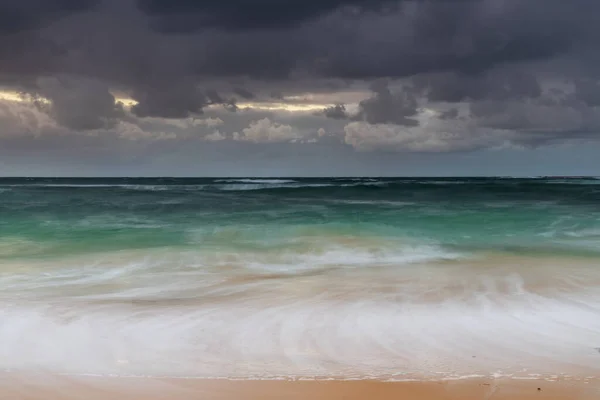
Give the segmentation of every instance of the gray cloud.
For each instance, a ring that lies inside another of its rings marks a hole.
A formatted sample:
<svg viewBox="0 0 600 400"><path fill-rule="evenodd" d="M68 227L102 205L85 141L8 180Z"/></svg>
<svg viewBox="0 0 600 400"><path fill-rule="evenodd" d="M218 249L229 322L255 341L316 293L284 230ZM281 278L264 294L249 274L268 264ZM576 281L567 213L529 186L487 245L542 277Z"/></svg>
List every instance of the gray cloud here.
<svg viewBox="0 0 600 400"><path fill-rule="evenodd" d="M454 119L458 118L459 114L459 110L456 108L452 108L449 110L445 111L440 114L440 119Z"/></svg>
<svg viewBox="0 0 600 400"><path fill-rule="evenodd" d="M454 71L469 74L479 73L496 66L527 61L545 60L569 53L589 37L593 22L580 11L576 11L576 7L599 7L590 0L576 0L572 7L565 8L564 2L552 0L542 2L513 0L501 1L482 1L446 2L407 2L401 9L401 13L382 16L361 18L345 26L341 22L335 35L326 35L322 50L331 52L324 60L325 71L333 75L359 78L388 76L401 77L425 72ZM344 44L343 49L333 48L333 41Z"/></svg>
<svg viewBox="0 0 600 400"><path fill-rule="evenodd" d="M429 101L438 102L456 102L488 99L501 100L515 98L532 98L539 97L541 93L541 88L537 79L533 74L520 70L509 70L505 69L499 70L495 69L474 75L469 75L451 72L422 75L415 77L411 82L422 91Z"/></svg>
<svg viewBox="0 0 600 400"><path fill-rule="evenodd" d="M584 79L575 79L575 96L587 105L593 107L600 106L600 81L592 79Z"/></svg>
<svg viewBox="0 0 600 400"><path fill-rule="evenodd" d="M75 80L67 78L39 78L38 83L38 95L45 99L36 101L37 106L55 119L57 123L65 127L76 130L108 129L115 126L118 119L124 115L122 105L116 102L107 85L95 80ZM46 98L51 103L45 103Z"/></svg>
<svg viewBox="0 0 600 400"><path fill-rule="evenodd" d="M513 130L521 133L522 140L540 143L549 140L576 138L582 136L597 135L600 130L600 108L588 106L582 103L571 104L551 103L538 101L525 103L512 101L508 102L498 102L486 100L481 102L474 103L470 105L472 117L477 121L479 125L499 129Z"/></svg>
<svg viewBox="0 0 600 400"><path fill-rule="evenodd" d="M246 89L238 87L236 87L235 89L234 87L234 92L243 98L248 100L250 99L254 99L255 97L255 95L253 93Z"/></svg>
<svg viewBox="0 0 600 400"><path fill-rule="evenodd" d="M202 114L203 108L211 102L223 102L220 98L216 100L213 98L205 96L193 81L189 82L176 82L158 87L154 85L148 85L144 87L135 88L131 93L132 98L138 102L132 109L133 114L142 117L184 118L194 114Z"/></svg>
<svg viewBox="0 0 600 400"><path fill-rule="evenodd" d="M359 105L359 113L354 119L363 120L371 124L386 123L401 125L414 126L418 124L416 120L409 118L417 115L417 100L411 92L404 90L394 93L389 89L387 82L383 81L375 81L371 87L374 94L372 97L363 101Z"/></svg>
<svg viewBox="0 0 600 400"><path fill-rule="evenodd" d="M371 86L372 96L362 101L358 105L358 111L354 114L348 113L344 105L340 104L325 108L320 114L332 119L347 119L357 121L363 121L372 124L392 124L414 126L419 122L409 117L414 117L418 112L417 108L418 106L417 99L412 91L402 89L393 93L390 89L387 82L383 80L377 80Z"/></svg>
<svg viewBox="0 0 600 400"><path fill-rule="evenodd" d="M326 107L321 113L317 113L317 115L321 114L328 118L337 119L350 119L352 118L348 113L344 104L337 104L335 105L330 107Z"/></svg>

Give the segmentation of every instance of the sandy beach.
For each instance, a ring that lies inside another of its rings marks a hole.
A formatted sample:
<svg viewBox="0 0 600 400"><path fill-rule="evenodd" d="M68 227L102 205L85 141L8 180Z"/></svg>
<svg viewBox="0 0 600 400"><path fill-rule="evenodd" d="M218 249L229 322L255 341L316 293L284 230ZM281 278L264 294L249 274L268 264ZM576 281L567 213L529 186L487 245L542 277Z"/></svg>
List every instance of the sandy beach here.
<svg viewBox="0 0 600 400"><path fill-rule="evenodd" d="M60 376L5 374L0 380L0 399L15 400L103 400L107 399L148 400L192 400L275 399L354 400L365 399L374 400L383 399L456 400L592 400L600 398L600 380L588 378L566 380L556 379L542 379L520 380L503 379L495 380L481 379L429 382L388 382L363 380L353 381L246 381L183 379L122 378L71 377Z"/></svg>

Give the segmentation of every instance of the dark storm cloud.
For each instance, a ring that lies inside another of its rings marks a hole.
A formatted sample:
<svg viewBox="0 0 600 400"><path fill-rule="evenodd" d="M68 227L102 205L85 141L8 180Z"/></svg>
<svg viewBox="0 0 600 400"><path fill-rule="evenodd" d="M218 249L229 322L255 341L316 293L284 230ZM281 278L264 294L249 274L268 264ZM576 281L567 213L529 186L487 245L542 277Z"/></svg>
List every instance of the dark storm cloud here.
<svg viewBox="0 0 600 400"><path fill-rule="evenodd" d="M174 79L178 76L252 76L262 78L282 78L299 69L313 75L357 79L410 76L418 73L439 71L480 72L504 63L545 59L564 54L597 31L592 15L600 9L592 0L573 0L567 7L563 1L553 0L536 1L526 0L377 1L371 0L276 1L272 0L173 1L139 0L137 4L143 13L136 9L130 0L115 1L105 0L93 24L85 25L70 21L71 25L43 33L44 40L19 43L34 52L47 52L41 60L40 69L52 67L66 69L65 62L74 63L74 52L78 53L78 65L69 65L71 70L82 73L97 74L102 70L130 81L146 76L156 77L154 72L180 68L169 75ZM182 26L181 15L192 20L191 33L159 37L148 31L148 20L159 19L166 25ZM22 10L24 20L38 20L37 14L46 15L56 2L27 0ZM74 13L95 2L63 1L64 13L70 12L71 20L79 17ZM378 13L356 13L339 11L351 7L378 9L386 5L391 7ZM86 59L97 61L95 66L87 65Z"/></svg>
<svg viewBox="0 0 600 400"><path fill-rule="evenodd" d="M387 4L394 3L393 0L258 0L251 1L243 0L204 0L200 1L188 0L137 0L140 9L154 18L153 25L160 30L168 32L186 32L202 30L212 27L236 30L289 28L304 21L316 18L342 7L354 7L359 10L376 10Z"/></svg>
<svg viewBox="0 0 600 400"><path fill-rule="evenodd" d="M248 90L243 88L237 87L238 88L234 88L234 92L243 98L248 100L253 99L256 97L253 93Z"/></svg>
<svg viewBox="0 0 600 400"><path fill-rule="evenodd" d="M56 19L75 13L87 10L96 5L101 0L2 0L0 3L0 34L8 34L31 29L50 22Z"/></svg>
<svg viewBox="0 0 600 400"><path fill-rule="evenodd" d="M592 0L576 0L568 5L558 0L531 1L527 0L452 0L438 1L412 0L380 1L336 0L314 1L299 0L287 1L260 0L250 1L177 1L139 0L139 5L157 25L170 30L202 33L211 28L207 35L214 35L208 47L213 56L197 63L198 71L204 73L253 75L262 77L284 77L299 66L318 75L356 79L370 79L384 77L403 77L425 72L454 71L470 74L481 72L502 64L551 58L572 50L574 45L589 37L595 23L589 13L600 9ZM364 8L381 10L375 13L343 12L348 9L359 10ZM215 31L227 32L222 36L216 35Z"/></svg>
<svg viewBox="0 0 600 400"><path fill-rule="evenodd" d="M138 87L132 93L132 98L138 102L137 104L132 107L132 111L136 116L142 117L185 118L192 114L197 114L202 113L203 108L211 102L223 102L220 98L216 100L206 96L197 86L194 82L184 82L175 84L171 83L163 86L148 85L144 87Z"/></svg>
<svg viewBox="0 0 600 400"><path fill-rule="evenodd" d="M600 84L597 80L589 79L579 79L575 81L575 91L576 97L582 101L589 106L600 106Z"/></svg>
<svg viewBox="0 0 600 400"><path fill-rule="evenodd" d="M351 119L351 117L348 113L344 104L338 104L333 106L325 108L321 113L317 113L323 115L326 117L334 119Z"/></svg>
<svg viewBox="0 0 600 400"><path fill-rule="evenodd" d="M440 119L454 119L458 118L459 114L459 110L456 108L452 108L452 109L442 112L440 116Z"/></svg>
<svg viewBox="0 0 600 400"><path fill-rule="evenodd" d="M124 115L122 105L116 102L107 85L93 80L80 80L48 78L38 80L38 94L45 99L50 100L50 104L39 100L36 103L40 109L45 111L55 119L61 125L70 129L79 130L107 129L115 126L118 119Z"/></svg>
<svg viewBox="0 0 600 400"><path fill-rule="evenodd" d="M221 96L216 90L212 89L211 89L207 91L207 96L210 102L214 104L222 103L225 101L224 100Z"/></svg>
<svg viewBox="0 0 600 400"><path fill-rule="evenodd" d="M493 99L498 100L539 97L542 91L539 82L533 74L521 71L494 70L483 73L472 75L461 73L441 73L418 76L412 79L412 83L427 96L430 101L439 102L459 102L469 100Z"/></svg>
<svg viewBox="0 0 600 400"><path fill-rule="evenodd" d="M359 111L355 119L365 121L371 124L379 124L381 123L414 126L419 123L410 117L417 115L417 101L414 95L410 91L403 90L393 93L388 86L388 83L384 81L377 81L372 84L371 89L374 93L372 97L359 103Z"/></svg>
<svg viewBox="0 0 600 400"><path fill-rule="evenodd" d="M324 72L334 75L360 79L385 76L402 77L426 72L453 71L468 74L479 73L500 65L527 61L544 60L564 54L574 49L575 45L584 42L594 28L594 22L580 10L593 8L597 11L600 7L590 0L576 0L567 7L565 2L555 0L539 1L508 0L504 1L421 2L406 2L399 12L380 17L361 18L339 30L336 35L323 35L327 51L334 49L323 63ZM343 50L333 46L333 40L345 43Z"/></svg>
<svg viewBox="0 0 600 400"><path fill-rule="evenodd" d="M559 103L557 107L575 109L589 121L595 120L587 116L600 101L597 81L600 62L597 49L600 27L596 22L600 3L593 0L460 0L449 1L385 0L253 0L188 1L180 0L24 0L16 1L0 0L0 85L52 99L53 105L45 111L66 127L85 129L114 124L121 114L107 88L116 89L139 102L131 111L138 117L182 118L202 113L209 104L220 104L232 111L237 111L236 99L255 100L272 95L339 90L323 86L325 77L347 84L357 79L365 85L390 77L409 81L403 90L376 82L371 97L359 103L358 114L350 117L356 121L414 126L419 102L473 103L474 117L489 120L488 116L517 109L519 104L535 99L537 108L518 120L525 125L532 122L531 114L556 111L542 105L553 100L542 94L542 79L575 82L575 104L585 103L586 108ZM49 79L64 76L79 84L50 89L39 87L40 79ZM323 114L331 118L348 119L348 113L341 105L326 109ZM517 126L517 122L490 124L496 126Z"/></svg>
<svg viewBox="0 0 600 400"><path fill-rule="evenodd" d="M389 82L383 80L379 80L372 83L370 88L372 92L372 96L360 102L358 106L358 111L354 114L349 114L344 105L340 104L325 108L323 111L317 114L334 119L346 119L356 121L363 121L372 124L392 124L408 126L414 126L419 125L417 121L409 117L416 117L418 104L416 97L412 91L403 89L393 92L389 89Z"/></svg>

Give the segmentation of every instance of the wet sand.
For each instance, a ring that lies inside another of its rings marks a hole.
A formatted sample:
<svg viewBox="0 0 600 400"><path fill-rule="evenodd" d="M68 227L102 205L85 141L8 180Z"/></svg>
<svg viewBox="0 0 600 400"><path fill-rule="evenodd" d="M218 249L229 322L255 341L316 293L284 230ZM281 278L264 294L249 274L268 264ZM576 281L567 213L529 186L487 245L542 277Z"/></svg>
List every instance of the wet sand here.
<svg viewBox="0 0 600 400"><path fill-rule="evenodd" d="M428 382L335 381L241 381L186 379L118 378L72 377L41 375L5 374L0 377L0 399L15 400L104 400L108 399L141 400L234 400L243 399L256 400L275 399L306 400L330 400L334 399L353 400L365 399L374 400L402 399L413 400L591 400L600 399L600 379L563 380L559 379L519 380L504 379L490 380L482 379Z"/></svg>

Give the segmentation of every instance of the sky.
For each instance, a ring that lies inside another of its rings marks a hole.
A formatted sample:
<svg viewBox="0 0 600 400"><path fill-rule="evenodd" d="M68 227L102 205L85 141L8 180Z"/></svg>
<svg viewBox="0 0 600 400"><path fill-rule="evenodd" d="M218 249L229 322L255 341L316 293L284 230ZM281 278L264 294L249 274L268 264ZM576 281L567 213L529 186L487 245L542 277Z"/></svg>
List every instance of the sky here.
<svg viewBox="0 0 600 400"><path fill-rule="evenodd" d="M595 0L81 0L0 0L0 176L473 176L600 175L600 26L597 22L600 4Z"/></svg>

